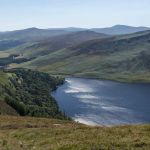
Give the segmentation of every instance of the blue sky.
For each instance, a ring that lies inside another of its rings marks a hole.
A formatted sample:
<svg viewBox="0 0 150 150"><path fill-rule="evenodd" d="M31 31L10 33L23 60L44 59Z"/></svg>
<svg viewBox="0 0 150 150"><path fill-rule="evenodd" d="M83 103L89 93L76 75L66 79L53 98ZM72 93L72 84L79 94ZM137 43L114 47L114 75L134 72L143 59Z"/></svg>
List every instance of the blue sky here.
<svg viewBox="0 0 150 150"><path fill-rule="evenodd" d="M19 29L31 27L45 28L58 27L88 27L86 28L101 27L112 26L116 24L122 24L136 26L150 26L150 0L0 0L0 31Z"/></svg>

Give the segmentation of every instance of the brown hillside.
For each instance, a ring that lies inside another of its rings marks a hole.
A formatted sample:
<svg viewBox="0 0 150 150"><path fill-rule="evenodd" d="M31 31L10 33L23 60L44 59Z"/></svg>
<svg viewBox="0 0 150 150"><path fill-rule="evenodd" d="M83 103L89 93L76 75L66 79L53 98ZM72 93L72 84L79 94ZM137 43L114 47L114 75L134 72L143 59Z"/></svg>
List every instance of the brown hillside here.
<svg viewBox="0 0 150 150"><path fill-rule="evenodd" d="M0 100L0 114L3 115L14 115L14 116L18 115L16 111L11 107L5 103L5 102Z"/></svg>

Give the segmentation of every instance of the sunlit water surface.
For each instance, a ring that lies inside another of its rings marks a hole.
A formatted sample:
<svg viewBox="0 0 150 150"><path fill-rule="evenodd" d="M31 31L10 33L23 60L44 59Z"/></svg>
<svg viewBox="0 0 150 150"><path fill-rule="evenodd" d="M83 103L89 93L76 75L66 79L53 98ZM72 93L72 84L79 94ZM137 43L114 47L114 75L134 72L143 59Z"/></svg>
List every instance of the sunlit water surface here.
<svg viewBox="0 0 150 150"><path fill-rule="evenodd" d="M103 80L96 80L76 78L66 78L65 84L61 86L52 94L58 102L60 109L70 116L76 121L86 124L91 125L105 125L110 126L112 125L131 124L150 123L150 84L132 84L115 82Z"/></svg>

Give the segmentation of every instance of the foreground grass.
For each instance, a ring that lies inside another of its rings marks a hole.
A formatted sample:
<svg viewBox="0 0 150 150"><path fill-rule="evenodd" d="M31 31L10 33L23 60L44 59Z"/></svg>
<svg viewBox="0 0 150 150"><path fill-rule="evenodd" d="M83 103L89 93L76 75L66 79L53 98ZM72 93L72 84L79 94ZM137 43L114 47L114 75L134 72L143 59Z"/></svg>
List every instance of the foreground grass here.
<svg viewBox="0 0 150 150"><path fill-rule="evenodd" d="M48 119L36 118L24 117L0 116L0 150L33 150L31 149L40 150L150 150L150 125L123 126L117 127L110 127L112 128L104 127L91 127L76 123L67 121Z"/></svg>

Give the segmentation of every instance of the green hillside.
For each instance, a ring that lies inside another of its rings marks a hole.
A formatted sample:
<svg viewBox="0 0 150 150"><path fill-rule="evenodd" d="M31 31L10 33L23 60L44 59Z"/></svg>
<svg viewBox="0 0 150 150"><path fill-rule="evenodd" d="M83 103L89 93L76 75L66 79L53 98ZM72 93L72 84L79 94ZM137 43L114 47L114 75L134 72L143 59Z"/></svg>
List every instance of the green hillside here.
<svg viewBox="0 0 150 150"><path fill-rule="evenodd" d="M150 81L150 35L150 31L141 32L125 35L110 37L90 31L81 31L65 35L57 36L57 37L42 41L38 42L27 43L8 50L4 52L13 55L19 55L13 61L8 58L10 57L4 58L0 58L0 63L5 61L12 65L9 65L10 68L19 67L28 68L49 73L55 75L64 75L94 78L101 78L114 80L125 81L140 81L145 82ZM4 55L1 51L0 55Z"/></svg>
<svg viewBox="0 0 150 150"><path fill-rule="evenodd" d="M57 88L57 86L63 83L63 79L50 76L48 74L40 72L37 72L29 70L20 69L17 69L13 70L5 70L5 72L1 70L0 71L0 105L1 103L0 110L0 114L4 114L15 115L15 114L23 116L45 117L51 118L68 119L69 119L64 113L59 110L59 107L56 101L50 94L50 92L51 92Z"/></svg>
<svg viewBox="0 0 150 150"><path fill-rule="evenodd" d="M81 31L77 32L53 37L41 40L42 41L32 42L26 42L26 43L16 47L5 52L14 53L18 53L26 57L30 57L28 58L34 57L43 56L55 51L58 50L71 47L79 44L83 42L96 39L100 39L108 37L108 35L98 33L91 31Z"/></svg>
<svg viewBox="0 0 150 150"><path fill-rule="evenodd" d="M102 38L108 36L105 34L98 33L91 31L81 31L73 32L61 29L45 29L31 28L27 28L29 29L20 30L5 32L0 33L0 50L2 51L19 46L26 44L33 45L34 43L38 43L40 42L44 44L46 42L50 46L51 44L51 47L56 49L57 47L57 45L62 47L63 46L70 46L73 44L77 44L81 42L93 39ZM42 42L40 41L44 41L44 43ZM40 44L37 45L40 46ZM58 48L60 48L59 46Z"/></svg>
<svg viewBox="0 0 150 150"><path fill-rule="evenodd" d="M129 35L119 36L108 38L93 40L81 43L70 48L66 48L60 49L54 51L50 51L44 56L45 47L49 47L48 44L44 44L40 49L43 55L39 55L31 61L26 62L19 65L14 66L21 67L29 68L46 72L53 74L80 76L94 78L102 78L114 80L127 81L150 81L150 70L149 66L150 62L149 58L150 54L150 31L136 33ZM39 47L35 48L36 47L26 50L21 49L24 53L23 55L25 56L31 52L32 53L31 57L33 57L35 52L37 54Z"/></svg>

